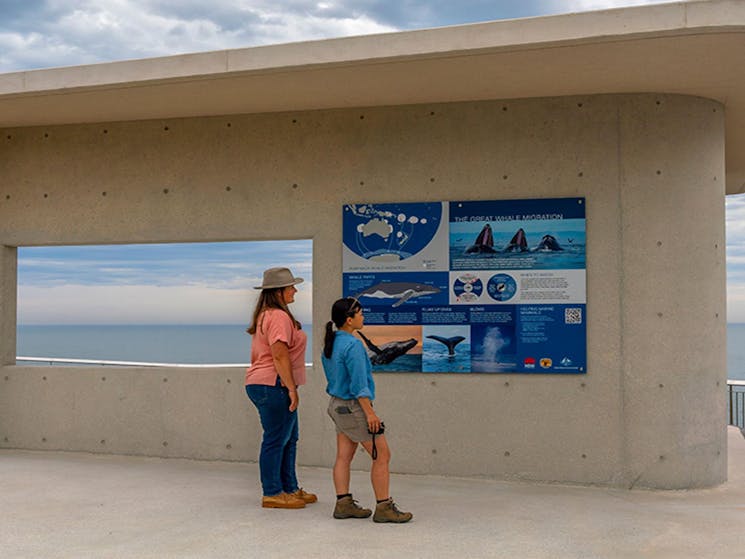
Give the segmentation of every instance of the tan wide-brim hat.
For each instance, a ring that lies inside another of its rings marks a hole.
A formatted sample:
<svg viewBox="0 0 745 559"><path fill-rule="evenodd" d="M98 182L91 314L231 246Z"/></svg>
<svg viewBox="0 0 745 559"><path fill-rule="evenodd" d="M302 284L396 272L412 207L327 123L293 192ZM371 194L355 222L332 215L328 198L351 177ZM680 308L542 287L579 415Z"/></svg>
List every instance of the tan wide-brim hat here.
<svg viewBox="0 0 745 559"><path fill-rule="evenodd" d="M272 289L286 287L298 284L304 281L304 278L294 277L290 269L283 267L278 267L265 270L263 274L263 280L262 285L253 287L256 289Z"/></svg>

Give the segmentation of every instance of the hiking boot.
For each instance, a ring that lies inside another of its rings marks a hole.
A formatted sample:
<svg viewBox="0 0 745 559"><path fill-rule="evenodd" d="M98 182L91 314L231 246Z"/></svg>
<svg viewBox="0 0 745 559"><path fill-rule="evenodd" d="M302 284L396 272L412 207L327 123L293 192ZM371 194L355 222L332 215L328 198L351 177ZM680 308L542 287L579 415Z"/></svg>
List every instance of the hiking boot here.
<svg viewBox="0 0 745 559"><path fill-rule="evenodd" d="M297 497L303 500L307 504L309 504L317 502L317 495L305 491L301 488L289 495Z"/></svg>
<svg viewBox="0 0 745 559"><path fill-rule="evenodd" d="M350 495L337 499L333 515L333 517L337 519L356 518L368 518L372 513L372 510L360 507L357 502Z"/></svg>
<svg viewBox="0 0 745 559"><path fill-rule="evenodd" d="M394 523L404 523L410 521L413 517L412 513L399 511L391 498L387 499L387 500L377 504L374 516L373 517L373 521L379 523L391 522Z"/></svg>
<svg viewBox="0 0 745 559"><path fill-rule="evenodd" d="M268 508L297 509L305 507L305 501L293 494L282 493L272 496L264 496L262 499L262 508Z"/></svg>

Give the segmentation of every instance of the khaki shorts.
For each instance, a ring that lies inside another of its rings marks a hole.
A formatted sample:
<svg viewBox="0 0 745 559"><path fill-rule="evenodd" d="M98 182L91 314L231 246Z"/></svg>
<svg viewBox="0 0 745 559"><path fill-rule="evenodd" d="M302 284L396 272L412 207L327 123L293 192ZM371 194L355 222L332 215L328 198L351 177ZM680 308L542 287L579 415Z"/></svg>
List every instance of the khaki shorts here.
<svg viewBox="0 0 745 559"><path fill-rule="evenodd" d="M342 433L349 437L352 441L357 443L367 441L372 439L372 435L368 432L368 426L365 414L359 403L356 399L350 400L346 400L331 396L327 410L328 415L330 416L336 427L337 433Z"/></svg>

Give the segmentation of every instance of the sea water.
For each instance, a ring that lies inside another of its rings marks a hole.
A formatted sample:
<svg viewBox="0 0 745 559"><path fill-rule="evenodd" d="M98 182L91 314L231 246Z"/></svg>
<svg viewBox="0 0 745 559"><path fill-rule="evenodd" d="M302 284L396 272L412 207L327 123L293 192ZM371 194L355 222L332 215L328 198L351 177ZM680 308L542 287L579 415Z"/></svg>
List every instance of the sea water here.
<svg viewBox="0 0 745 559"><path fill-rule="evenodd" d="M203 364L248 364L250 360L251 336L247 334L245 325L44 325L19 325L17 331L17 355L25 357L43 357L164 363ZM312 327L303 324L303 329L309 337L306 351L306 362L312 362Z"/></svg>
<svg viewBox="0 0 745 559"><path fill-rule="evenodd" d="M17 331L17 355L27 357L46 357L122 361L198 364L214 364L218 363L245 364L250 362L251 337L245 332L246 325L113 325L59 326L19 325ZM745 324L727 324L727 365L728 379L745 380ZM411 370L421 370L421 355L405 355L395 361L387 369L392 371ZM307 324L302 327L308 336L309 341L306 351L306 362L319 361L312 356L312 326ZM467 363L455 363L452 371L467 372ZM441 350L443 360L454 359Z"/></svg>

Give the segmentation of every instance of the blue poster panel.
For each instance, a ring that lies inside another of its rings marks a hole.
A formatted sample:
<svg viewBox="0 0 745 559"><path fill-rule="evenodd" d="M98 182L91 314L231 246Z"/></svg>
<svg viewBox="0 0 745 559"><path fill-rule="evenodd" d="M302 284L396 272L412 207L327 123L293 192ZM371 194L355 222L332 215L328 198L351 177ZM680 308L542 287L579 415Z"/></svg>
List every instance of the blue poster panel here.
<svg viewBox="0 0 745 559"><path fill-rule="evenodd" d="M366 345L375 371L416 371L436 373L586 373L586 235L584 198L347 205L343 207L343 295L359 298L365 313L365 327L358 333Z"/></svg>

